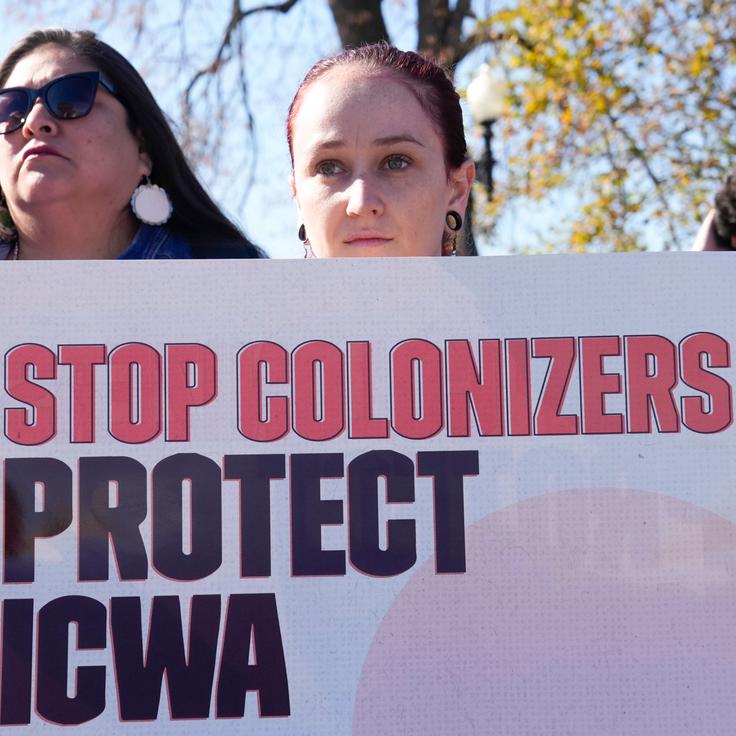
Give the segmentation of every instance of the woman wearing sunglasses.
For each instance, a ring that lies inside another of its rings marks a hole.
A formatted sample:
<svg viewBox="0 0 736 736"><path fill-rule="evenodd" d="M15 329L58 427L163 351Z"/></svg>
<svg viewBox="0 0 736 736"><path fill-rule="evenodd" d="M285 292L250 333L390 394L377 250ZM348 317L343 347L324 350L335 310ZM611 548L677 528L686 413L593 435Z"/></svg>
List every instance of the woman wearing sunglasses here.
<svg viewBox="0 0 736 736"><path fill-rule="evenodd" d="M194 176L164 116L142 78L120 54L90 33L53 29L34 32L20 40L0 64L0 259L147 259L209 257L258 257L262 255L221 212Z"/></svg>
<svg viewBox="0 0 736 736"><path fill-rule="evenodd" d="M306 255L330 257L450 255L462 249L458 237L475 173L473 162L468 158L459 98L443 69L414 53L401 51L386 44L376 44L346 51L316 63L303 80L289 110L287 134L293 169L291 182L300 217L299 237L305 244Z"/></svg>

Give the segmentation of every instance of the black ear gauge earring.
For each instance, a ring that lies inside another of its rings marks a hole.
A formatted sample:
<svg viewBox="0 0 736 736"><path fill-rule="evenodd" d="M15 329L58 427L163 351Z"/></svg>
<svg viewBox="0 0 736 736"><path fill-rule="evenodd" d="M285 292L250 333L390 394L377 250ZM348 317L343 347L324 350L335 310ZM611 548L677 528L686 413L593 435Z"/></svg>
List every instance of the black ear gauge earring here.
<svg viewBox="0 0 736 736"><path fill-rule="evenodd" d="M459 231L462 227L463 221L461 215L457 211L453 210L449 210L446 214L445 221L447 226L451 231L455 232Z"/></svg>
<svg viewBox="0 0 736 736"><path fill-rule="evenodd" d="M462 227L463 222L460 214L454 210L449 210L446 214L445 219L445 223L448 229L453 233L457 233ZM456 239L457 239L455 235L449 235L447 239L447 244L451 244L451 251L448 253L443 247L444 255L454 256L457 254Z"/></svg>
<svg viewBox="0 0 736 736"><path fill-rule="evenodd" d="M311 247L308 241L305 225L302 223L299 227L298 232L298 236L299 240L303 243L304 249L304 257L305 259L314 257Z"/></svg>

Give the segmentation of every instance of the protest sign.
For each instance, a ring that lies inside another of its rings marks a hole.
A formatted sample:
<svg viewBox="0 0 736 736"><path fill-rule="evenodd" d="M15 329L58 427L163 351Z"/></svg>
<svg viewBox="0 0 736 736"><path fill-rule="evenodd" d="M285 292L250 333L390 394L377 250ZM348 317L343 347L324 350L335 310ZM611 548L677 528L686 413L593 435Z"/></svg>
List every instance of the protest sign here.
<svg viewBox="0 0 736 736"><path fill-rule="evenodd" d="M351 260L323 262L199 262L7 264L2 273L4 381L0 725L32 733L75 725L80 733L447 734L728 734L736 723L736 616L736 523L732 345L736 337L735 260L726 253L532 258Z"/></svg>

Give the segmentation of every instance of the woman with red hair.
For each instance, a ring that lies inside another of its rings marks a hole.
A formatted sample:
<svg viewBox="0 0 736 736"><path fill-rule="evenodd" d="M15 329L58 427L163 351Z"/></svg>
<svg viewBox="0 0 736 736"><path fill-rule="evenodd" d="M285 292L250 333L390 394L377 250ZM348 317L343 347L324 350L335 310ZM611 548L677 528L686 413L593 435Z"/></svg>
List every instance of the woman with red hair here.
<svg viewBox="0 0 736 736"><path fill-rule="evenodd" d="M459 97L444 69L418 55L381 43L348 50L314 64L302 82L288 112L287 134L292 164L291 188L300 214L299 236L305 245L305 254L320 257L398 256L434 256L455 254L463 245L458 241L475 172L473 161L468 157Z"/></svg>

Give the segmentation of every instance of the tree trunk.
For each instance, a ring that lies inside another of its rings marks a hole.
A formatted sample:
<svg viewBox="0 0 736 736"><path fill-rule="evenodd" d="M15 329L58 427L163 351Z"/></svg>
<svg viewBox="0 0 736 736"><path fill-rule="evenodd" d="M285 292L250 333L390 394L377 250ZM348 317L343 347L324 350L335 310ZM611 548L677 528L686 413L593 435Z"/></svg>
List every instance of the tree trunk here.
<svg viewBox="0 0 736 736"><path fill-rule="evenodd" d="M454 72L454 67L462 58L464 54L460 50L461 45L463 21L472 14L469 0L458 0L454 9L450 9L448 0L418 0L417 4L418 16L418 51L434 58Z"/></svg>
<svg viewBox="0 0 736 736"><path fill-rule="evenodd" d="M367 44L389 39L382 13L380 0L329 0L329 5L335 20L342 46L346 48Z"/></svg>

